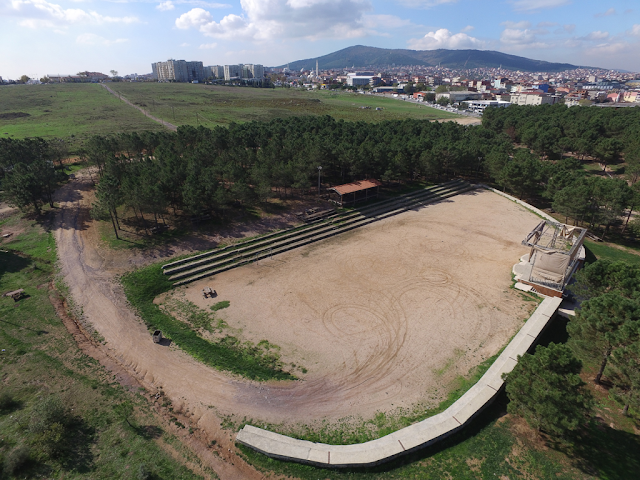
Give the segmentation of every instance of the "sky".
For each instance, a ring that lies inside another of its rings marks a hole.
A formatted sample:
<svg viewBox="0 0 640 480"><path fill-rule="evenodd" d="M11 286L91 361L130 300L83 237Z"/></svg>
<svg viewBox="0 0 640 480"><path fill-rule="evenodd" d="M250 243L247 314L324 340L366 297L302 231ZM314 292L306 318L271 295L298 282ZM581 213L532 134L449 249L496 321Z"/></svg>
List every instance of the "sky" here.
<svg viewBox="0 0 640 480"><path fill-rule="evenodd" d="M251 63L273 66L323 55L353 45L424 50L437 48L494 50L535 59L638 72L640 68L640 2L633 0L603 2L592 0L236 0L208 1L204 0L0 0L0 77L19 78L22 74L38 79L46 74L74 74L81 71L117 72L121 75L151 73L151 63L168 59L201 60L205 65Z"/></svg>

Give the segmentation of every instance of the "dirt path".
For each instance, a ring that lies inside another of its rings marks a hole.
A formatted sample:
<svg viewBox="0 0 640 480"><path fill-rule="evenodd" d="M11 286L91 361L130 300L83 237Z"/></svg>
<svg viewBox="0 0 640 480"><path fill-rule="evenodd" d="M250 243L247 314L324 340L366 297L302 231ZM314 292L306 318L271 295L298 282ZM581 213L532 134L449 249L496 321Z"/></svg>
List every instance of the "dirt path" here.
<svg viewBox="0 0 640 480"><path fill-rule="evenodd" d="M87 242L89 235L90 178L80 175L76 180L68 183L56 195L61 207L56 220L55 233L60 265L71 296L83 312L83 318L105 338L105 345L94 341L66 315L61 305L52 300L60 316L83 352L95 358L124 385L131 387L143 386L151 399L167 397L174 403L171 415L200 430L200 435L186 435L183 429L172 428L172 432L178 436L223 479L261 479L265 477L236 455L234 440L220 426L220 421L211 410L188 395L184 397L181 392L189 392L191 386L197 382L198 375L214 374L207 387L214 390L199 390L200 398L206 398L228 381L222 375L210 371L179 352L161 347L155 349L146 329L126 304L123 293L113 278L113 272L104 269L105 262L96 249ZM156 381L153 372L163 370L162 365L172 365L168 378L161 375L162 382ZM154 408L161 414L166 414L158 402ZM206 445L216 439L215 450ZM143 356L137 359L137 351ZM176 380L184 375L183 381Z"/></svg>
<svg viewBox="0 0 640 480"><path fill-rule="evenodd" d="M520 241L538 219L520 206L489 192L479 192L460 196L421 210L409 212L354 232L352 238L344 236L276 257L285 267L272 274L274 268L241 267L215 279L222 284L236 285L238 294L228 311L230 323L235 306L241 320L262 311L261 299L272 297L274 312L283 317L282 324L263 322L252 330L257 339L270 338L287 343L287 335L298 332L300 352L314 356L326 366L313 367L302 382L259 383L231 378L197 362L174 347L155 346L141 320L132 312L115 277L123 271L122 265L114 266L112 255L99 249L99 238L88 214L92 196L90 179L81 175L58 192L61 207L55 232L61 269L75 303L82 307L85 320L103 336L107 355L116 360L150 392L161 389L173 402L174 409L213 437L229 435L221 429L219 415L235 415L273 423L293 424L371 415L409 405L433 393L434 370L449 370L453 376L493 354L514 334L528 310L508 289L511 267L523 253ZM318 289L312 274L314 263L320 264L320 253L336 257L324 267L324 280ZM342 291L328 290L332 281L350 277L355 272L363 280ZM332 359L332 352L313 352L314 346L331 345L332 337L344 339L339 357ZM253 293L246 287L252 276L256 279L256 300L243 304L242 300ZM275 296L268 277L282 284ZM385 293L385 282L377 278L390 280L396 287ZM301 306L307 309L304 318L295 316ZM382 252L378 242L369 239L382 234ZM129 258L130 265L139 264L139 259ZM196 285L183 290L196 292Z"/></svg>
<svg viewBox="0 0 640 480"><path fill-rule="evenodd" d="M168 129L172 131L177 131L177 127L174 125L152 115L144 109L139 106L134 104L127 99L119 93L113 90L105 84L99 84L102 86L109 92L127 104L136 109L152 120L162 125Z"/></svg>

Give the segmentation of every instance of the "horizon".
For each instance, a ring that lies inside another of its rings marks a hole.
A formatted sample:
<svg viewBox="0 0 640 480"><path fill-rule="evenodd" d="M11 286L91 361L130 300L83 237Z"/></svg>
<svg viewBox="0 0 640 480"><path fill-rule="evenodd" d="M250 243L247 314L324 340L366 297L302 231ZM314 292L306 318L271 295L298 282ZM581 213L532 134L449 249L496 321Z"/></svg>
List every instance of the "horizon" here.
<svg viewBox="0 0 640 480"><path fill-rule="evenodd" d="M573 0L540 0L536 4L522 0L508 0L485 5L471 0L396 0L392 3L373 0L243 0L225 3L195 0L0 0L0 39L12 47L0 51L0 77L15 79L25 74L32 78L85 71L108 72L115 69L120 75L150 73L151 63L173 58L202 61L206 65L254 63L272 67L323 56L352 46L361 45L387 49L432 50L444 49L493 51L548 62L590 66L610 70L640 72L640 11L632 1L624 0L605 6L592 0L580 2L578 10Z"/></svg>

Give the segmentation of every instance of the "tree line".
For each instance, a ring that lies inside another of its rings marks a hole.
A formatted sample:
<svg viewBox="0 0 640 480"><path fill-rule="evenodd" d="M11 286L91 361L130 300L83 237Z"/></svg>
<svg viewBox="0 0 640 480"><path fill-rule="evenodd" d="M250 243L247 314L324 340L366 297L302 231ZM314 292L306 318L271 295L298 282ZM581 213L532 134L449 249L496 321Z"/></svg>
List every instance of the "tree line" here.
<svg viewBox="0 0 640 480"><path fill-rule="evenodd" d="M599 366L594 379L595 384L602 384L605 375L611 388L610 393L623 408L623 415L629 415L630 408L640 413L640 267L624 263L599 260L587 266L576 274L575 283L568 288L582 301L580 308L566 326L570 337L568 344L551 344L547 347L538 346L534 355L525 354L511 373L504 376L507 384L506 391L510 400L508 411L523 417L534 427L553 436L568 436L585 427L588 422L593 404L593 398L585 388L586 384L580 377L582 362L574 355L574 351Z"/></svg>
<svg viewBox="0 0 640 480"><path fill-rule="evenodd" d="M64 169L63 161L67 156L68 152L66 144L63 140L47 141L41 138L18 140L0 138L0 190L4 191L4 195L9 202L22 209L32 207L36 213L40 214L43 205L48 204L53 208L53 193L61 181L67 178Z"/></svg>
<svg viewBox="0 0 640 480"><path fill-rule="evenodd" d="M318 166L322 166L322 183L326 186L367 178L377 178L389 183L425 179L433 181L459 176L490 182L521 198L548 202L570 222L591 227L602 227L603 234L627 212L627 222L634 206L640 204L638 181L640 174L640 109L613 110L557 106L514 106L504 109L486 109L481 126L465 126L450 122L439 123L422 120L385 121L380 123L348 122L327 116L278 119L267 122L253 122L213 128L182 126L175 132L145 132L93 137L86 142L82 155L99 169L98 200L93 213L102 218L111 217L117 230L119 207L124 206L146 223L145 217L153 216L155 222L162 221L167 212L196 216L213 213L222 216L232 204L247 205L265 200L271 196L307 192L317 183ZM20 207L30 205L37 210L47 201L59 177L55 167L61 152L60 143L39 139L17 140L3 139L0 145L0 175L11 200ZM625 158L628 180L586 174L580 159L589 156L607 163Z"/></svg>

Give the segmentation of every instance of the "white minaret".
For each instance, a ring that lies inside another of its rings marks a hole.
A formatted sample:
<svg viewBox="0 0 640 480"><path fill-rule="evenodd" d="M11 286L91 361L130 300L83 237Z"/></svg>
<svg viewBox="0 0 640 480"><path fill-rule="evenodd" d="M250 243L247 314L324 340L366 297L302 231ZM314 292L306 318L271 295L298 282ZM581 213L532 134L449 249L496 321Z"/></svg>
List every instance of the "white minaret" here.
<svg viewBox="0 0 640 480"><path fill-rule="evenodd" d="M317 59L316 61L316 70L315 72L317 78L319 76L318 61Z"/></svg>

